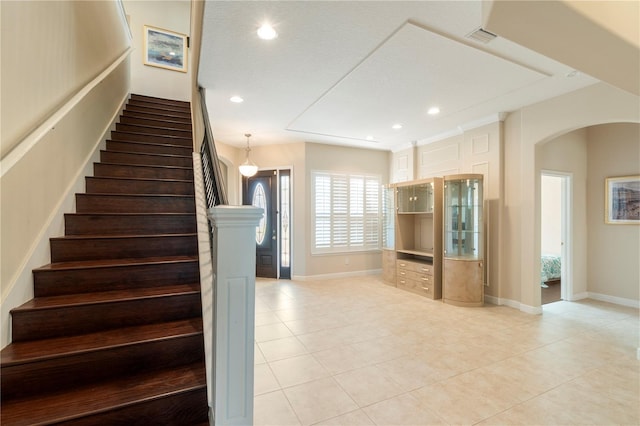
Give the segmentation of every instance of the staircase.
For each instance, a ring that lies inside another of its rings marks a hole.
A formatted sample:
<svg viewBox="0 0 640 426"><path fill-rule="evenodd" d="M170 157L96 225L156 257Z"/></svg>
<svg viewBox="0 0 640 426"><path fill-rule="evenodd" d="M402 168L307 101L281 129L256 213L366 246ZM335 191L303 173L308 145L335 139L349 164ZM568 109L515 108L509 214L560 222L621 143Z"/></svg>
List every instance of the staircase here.
<svg viewBox="0 0 640 426"><path fill-rule="evenodd" d="M192 160L191 117L189 103L132 95L101 156L101 162L94 165L94 176L86 178L86 193L76 194L76 213L65 215L65 236L51 239L51 264L34 270L34 299L12 310L12 343L1 351L1 420L3 425L39 425L59 423L85 425L186 425L209 424L207 403Z"/></svg>

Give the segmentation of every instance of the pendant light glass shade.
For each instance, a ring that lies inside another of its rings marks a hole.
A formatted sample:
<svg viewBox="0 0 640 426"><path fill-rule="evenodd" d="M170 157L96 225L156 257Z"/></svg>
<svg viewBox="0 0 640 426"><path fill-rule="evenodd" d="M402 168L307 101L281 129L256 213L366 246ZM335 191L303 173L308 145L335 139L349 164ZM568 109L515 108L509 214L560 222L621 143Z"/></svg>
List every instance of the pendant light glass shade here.
<svg viewBox="0 0 640 426"><path fill-rule="evenodd" d="M239 170L242 175L246 177L250 177L256 174L258 170L258 166L256 165L250 160L249 155L250 151L251 151L249 143L249 139L251 136L251 134L244 134L247 138L246 159L244 163L239 166Z"/></svg>

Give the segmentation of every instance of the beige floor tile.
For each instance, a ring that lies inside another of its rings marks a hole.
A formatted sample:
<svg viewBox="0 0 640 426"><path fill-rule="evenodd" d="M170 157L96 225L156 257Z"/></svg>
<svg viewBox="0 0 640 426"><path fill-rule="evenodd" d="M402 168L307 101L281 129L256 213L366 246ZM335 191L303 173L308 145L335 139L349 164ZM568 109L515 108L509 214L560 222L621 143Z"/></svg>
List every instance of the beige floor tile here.
<svg viewBox="0 0 640 426"><path fill-rule="evenodd" d="M329 373L311 354L299 356L271 362L270 367L278 381L283 388L300 384L329 376Z"/></svg>
<svg viewBox="0 0 640 426"><path fill-rule="evenodd" d="M366 407L362 409L372 421L377 425L405 425L409 426L426 425L447 425L445 421L432 411L422 406L418 400L409 394L404 394Z"/></svg>
<svg viewBox="0 0 640 426"><path fill-rule="evenodd" d="M260 364L254 366L254 395L260 395L266 393L272 392L280 389L280 385L276 379L270 368L268 364Z"/></svg>
<svg viewBox="0 0 640 426"><path fill-rule="evenodd" d="M442 379L438 371L430 366L427 362L413 355L402 357L375 365L383 371L385 375L393 380L405 392L411 391L435 382Z"/></svg>
<svg viewBox="0 0 640 426"><path fill-rule="evenodd" d="M284 392L291 404L296 414L303 424L308 425L332 418L352 411L358 408L356 404L341 388L333 378L325 378L284 389Z"/></svg>
<svg viewBox="0 0 640 426"><path fill-rule="evenodd" d="M269 362L287 358L300 355L307 353L306 349L296 337L288 337L280 339L267 341L268 342L257 343L265 359Z"/></svg>
<svg viewBox="0 0 640 426"><path fill-rule="evenodd" d="M333 376L340 385L360 407L362 407L384 400L403 393L403 389L397 384L386 374L384 370L375 366L370 366Z"/></svg>
<svg viewBox="0 0 640 426"><path fill-rule="evenodd" d="M361 410L357 410L352 412L335 417L334 418L317 423L314 425L321 426L365 426L374 425L373 421Z"/></svg>
<svg viewBox="0 0 640 426"><path fill-rule="evenodd" d="M271 310L255 314L255 327L276 323L280 323L281 321Z"/></svg>
<svg viewBox="0 0 640 426"><path fill-rule="evenodd" d="M263 355L257 343L255 343L254 346L254 364L258 365L259 364L266 363L266 360Z"/></svg>
<svg viewBox="0 0 640 426"><path fill-rule="evenodd" d="M285 324L281 322L276 322L278 323L274 323L255 327L255 339L258 343L294 336Z"/></svg>
<svg viewBox="0 0 640 426"><path fill-rule="evenodd" d="M368 359L360 352L350 346L342 346L330 349L313 353L314 358L317 360L333 375L352 370L373 364L375 362Z"/></svg>
<svg viewBox="0 0 640 426"><path fill-rule="evenodd" d="M254 399L254 420L253 424L256 426L292 426L301 424L284 394L281 390L257 396Z"/></svg>
<svg viewBox="0 0 640 426"><path fill-rule="evenodd" d="M640 329L638 310L597 301L559 302L543 306L543 315L529 315L512 308L488 304L481 308L460 308L424 298L382 284L376 276L298 282L283 280L259 280L256 284L256 394L256 424L377 424L381 425L472 424L570 425L575 424L639 424L640 368L636 355ZM265 403L273 406L273 419L268 419ZM283 389L274 391L274 378Z"/></svg>

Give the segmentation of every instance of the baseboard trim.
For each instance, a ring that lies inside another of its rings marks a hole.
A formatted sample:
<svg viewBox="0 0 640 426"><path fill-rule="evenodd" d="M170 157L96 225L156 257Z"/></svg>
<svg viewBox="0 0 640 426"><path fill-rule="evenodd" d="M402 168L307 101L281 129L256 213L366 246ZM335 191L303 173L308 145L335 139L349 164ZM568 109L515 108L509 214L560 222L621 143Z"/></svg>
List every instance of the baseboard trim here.
<svg viewBox="0 0 640 426"><path fill-rule="evenodd" d="M632 299L625 298L607 295L599 293L591 292L587 292L587 297L595 300L602 301L624 306L640 309L640 301Z"/></svg>
<svg viewBox="0 0 640 426"><path fill-rule="evenodd" d="M380 275L383 271L380 269L376 269L374 270L355 271L347 272L335 273L315 275L293 275L291 280L301 281L324 280L334 279L339 278L345 278L365 276L372 275Z"/></svg>
<svg viewBox="0 0 640 426"><path fill-rule="evenodd" d="M489 295L485 295L485 301L496 305L503 306L507 306L521 311L526 313L535 315L542 314L542 307L535 307L523 304L517 301L509 299L496 297Z"/></svg>

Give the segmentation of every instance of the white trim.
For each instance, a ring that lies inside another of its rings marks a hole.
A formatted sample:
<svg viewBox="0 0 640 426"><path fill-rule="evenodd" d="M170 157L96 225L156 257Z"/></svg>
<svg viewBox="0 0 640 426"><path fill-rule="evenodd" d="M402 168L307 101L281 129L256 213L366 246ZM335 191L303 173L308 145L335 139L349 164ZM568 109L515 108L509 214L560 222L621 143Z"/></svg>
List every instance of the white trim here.
<svg viewBox="0 0 640 426"><path fill-rule="evenodd" d="M587 297L595 300L607 302L615 304L634 308L639 309L640 307L640 301L638 300L631 299L614 296L599 293L589 292Z"/></svg>
<svg viewBox="0 0 640 426"><path fill-rule="evenodd" d="M382 269L376 269L374 270L367 270L347 272L336 273L315 275L308 275L304 276L296 275L292 275L292 281L303 281L322 280L326 280L338 278L345 278L365 276L374 275L378 275L382 274Z"/></svg>
<svg viewBox="0 0 640 426"><path fill-rule="evenodd" d="M535 307L526 305L514 300L488 295L485 295L485 301L496 305L503 306L507 306L512 308L517 309L525 313L535 315L542 314L542 307Z"/></svg>
<svg viewBox="0 0 640 426"><path fill-rule="evenodd" d="M133 39L131 29L128 22L125 8L122 0L116 0L122 23L124 29L130 43Z"/></svg>
<svg viewBox="0 0 640 426"><path fill-rule="evenodd" d="M586 299L589 297L589 293L587 292L580 292L582 293L578 293L568 296L570 297L564 300L571 301L576 301L584 299Z"/></svg>
<svg viewBox="0 0 640 426"><path fill-rule="evenodd" d="M2 177L28 153L50 131L76 107L91 91L114 71L129 55L132 51L132 47L128 47L122 55L90 82L83 87L68 101L58 109L38 127L28 135L0 161L0 177Z"/></svg>

